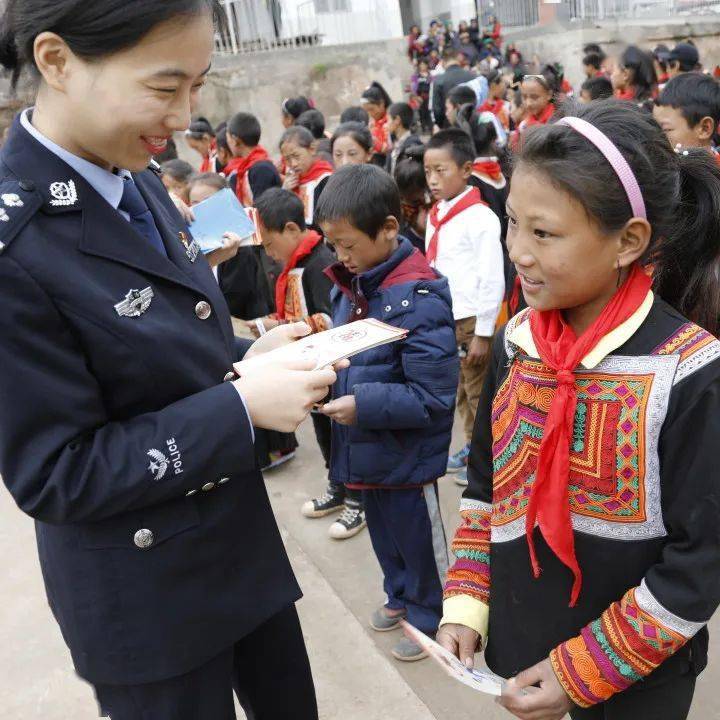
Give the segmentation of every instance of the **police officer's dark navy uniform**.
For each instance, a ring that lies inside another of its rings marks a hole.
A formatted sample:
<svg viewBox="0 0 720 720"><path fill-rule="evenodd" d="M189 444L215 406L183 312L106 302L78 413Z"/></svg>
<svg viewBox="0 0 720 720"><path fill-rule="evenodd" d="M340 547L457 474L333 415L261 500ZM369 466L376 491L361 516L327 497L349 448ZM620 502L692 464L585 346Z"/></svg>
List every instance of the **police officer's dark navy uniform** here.
<svg viewBox="0 0 720 720"><path fill-rule="evenodd" d="M93 177L84 161L76 157L72 167L59 156L58 148L32 128L27 115L16 118L1 156L0 181L0 473L19 507L35 519L39 556L50 606L71 651L77 672L95 686L105 710L122 719L128 713L122 692L142 707L142 691L125 692L131 685L149 688L184 677L205 715L188 708L186 718L224 718L228 700L207 699L194 683L206 683L209 695L217 692L202 678L224 672L233 659L252 676L254 663L237 655L256 654L258 644L276 664L276 673L293 687L286 665L299 668L306 698L296 697L298 708L314 704L305 651L293 604L301 595L286 555L254 457L252 429L244 404L233 384L232 364L247 347L234 337L228 309L217 284L156 173L151 170L109 182L112 173L96 168L103 179ZM142 198L163 241L158 248L143 235L141 211L132 208ZM239 692L251 695L263 690L262 680L254 678ZM135 183L128 203L123 183Z"/></svg>

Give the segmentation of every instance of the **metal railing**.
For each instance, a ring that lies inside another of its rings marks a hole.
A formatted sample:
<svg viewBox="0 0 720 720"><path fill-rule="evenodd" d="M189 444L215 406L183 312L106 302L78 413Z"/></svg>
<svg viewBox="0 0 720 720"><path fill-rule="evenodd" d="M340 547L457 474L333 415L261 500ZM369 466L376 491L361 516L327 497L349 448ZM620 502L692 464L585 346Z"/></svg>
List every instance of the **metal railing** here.
<svg viewBox="0 0 720 720"><path fill-rule="evenodd" d="M227 54L237 54L328 45L345 44L402 37L399 7L391 1L381 0L223 0L227 18L227 30L216 37L216 52Z"/></svg>
<svg viewBox="0 0 720 720"><path fill-rule="evenodd" d="M595 20L635 18L657 18L679 16L711 15L720 13L720 0L563 0L562 7L559 14L565 16L569 19Z"/></svg>

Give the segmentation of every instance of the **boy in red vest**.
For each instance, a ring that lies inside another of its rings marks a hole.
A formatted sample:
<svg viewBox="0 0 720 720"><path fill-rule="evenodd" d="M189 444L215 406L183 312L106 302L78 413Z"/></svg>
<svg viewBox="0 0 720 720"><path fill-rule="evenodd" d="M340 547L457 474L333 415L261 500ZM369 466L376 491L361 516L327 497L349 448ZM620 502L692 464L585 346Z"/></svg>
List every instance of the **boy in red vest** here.
<svg viewBox="0 0 720 720"><path fill-rule="evenodd" d="M426 233L426 256L431 265L448 278L453 304L457 341L461 357L461 365L457 404L464 426L466 444L460 451L449 457L448 472L458 473L456 483L467 486L466 466L478 402L487 366L491 341L504 293L504 270L500 222L497 216L482 200L478 189L468 185L473 169L475 150L471 138L462 130L454 128L438 132L428 142L424 158L425 171L430 191L436 202L429 216Z"/></svg>

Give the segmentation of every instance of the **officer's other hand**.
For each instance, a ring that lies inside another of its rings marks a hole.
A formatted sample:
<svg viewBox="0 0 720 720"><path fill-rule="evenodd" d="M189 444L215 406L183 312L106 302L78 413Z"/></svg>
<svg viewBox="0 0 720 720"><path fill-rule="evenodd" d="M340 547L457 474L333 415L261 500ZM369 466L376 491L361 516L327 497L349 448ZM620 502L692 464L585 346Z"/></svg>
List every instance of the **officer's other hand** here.
<svg viewBox="0 0 720 720"><path fill-rule="evenodd" d="M274 350L297 340L310 334L312 330L309 325L303 322L295 322L276 326L254 342L245 355L245 359Z"/></svg>
<svg viewBox="0 0 720 720"><path fill-rule="evenodd" d="M324 399L337 379L335 371L329 368L314 371L315 361L310 359L277 362L253 369L233 383L244 399L252 422L255 427L289 433L294 432L315 405Z"/></svg>
<svg viewBox="0 0 720 720"><path fill-rule="evenodd" d="M195 219L192 209L179 197L175 193L171 192L169 194L171 199L187 224L192 223Z"/></svg>

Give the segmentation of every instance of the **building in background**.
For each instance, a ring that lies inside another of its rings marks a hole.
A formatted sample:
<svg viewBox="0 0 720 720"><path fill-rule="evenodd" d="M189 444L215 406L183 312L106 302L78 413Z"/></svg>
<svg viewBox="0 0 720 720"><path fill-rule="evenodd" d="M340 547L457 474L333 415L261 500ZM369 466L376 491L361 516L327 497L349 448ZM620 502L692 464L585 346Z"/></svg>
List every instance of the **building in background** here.
<svg viewBox="0 0 720 720"><path fill-rule="evenodd" d="M278 47L298 47L314 45L334 45L374 41L402 37L404 30L398 0L223 0L229 20L229 32L218 38L218 50L222 52L240 53L274 49Z"/></svg>

